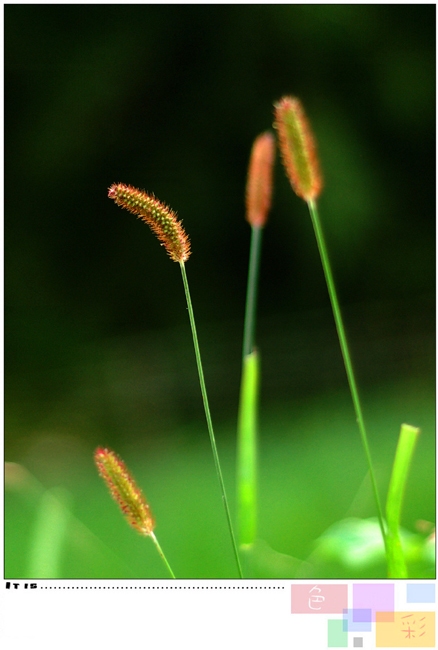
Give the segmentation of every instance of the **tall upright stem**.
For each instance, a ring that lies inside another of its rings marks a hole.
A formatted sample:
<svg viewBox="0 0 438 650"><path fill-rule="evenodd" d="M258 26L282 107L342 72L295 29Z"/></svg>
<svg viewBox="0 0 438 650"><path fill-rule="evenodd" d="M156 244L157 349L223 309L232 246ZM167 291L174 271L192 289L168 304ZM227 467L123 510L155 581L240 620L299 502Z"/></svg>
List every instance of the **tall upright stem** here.
<svg viewBox="0 0 438 650"><path fill-rule="evenodd" d="M251 237L244 327L242 371L237 436L237 513L239 545L249 545L254 543L256 537L257 521L257 458L258 454L257 433L259 381L259 360L257 351L254 349L258 286L263 226L251 224Z"/></svg>
<svg viewBox="0 0 438 650"><path fill-rule="evenodd" d="M251 226L251 232L250 255L249 265L245 317L243 351L243 358L252 353L254 344L256 310L257 302L258 280L260 261L260 256L263 228L259 226Z"/></svg>
<svg viewBox="0 0 438 650"><path fill-rule="evenodd" d="M384 525L383 514L374 473L371 456L358 392L355 379L340 309L330 265L327 251L317 208L315 200L308 200L308 206L314 230L321 259L330 299L344 363L352 399L357 421L369 469L371 481L377 507L379 523L384 543L386 549L386 534Z"/></svg>
<svg viewBox="0 0 438 650"><path fill-rule="evenodd" d="M232 541L233 548L240 578L243 578L243 574L232 524L221 468L214 434L203 370L194 315L187 277L184 262L180 262L180 265L188 309L192 333L199 378L201 391L207 423L215 465L220 487L228 525Z"/></svg>

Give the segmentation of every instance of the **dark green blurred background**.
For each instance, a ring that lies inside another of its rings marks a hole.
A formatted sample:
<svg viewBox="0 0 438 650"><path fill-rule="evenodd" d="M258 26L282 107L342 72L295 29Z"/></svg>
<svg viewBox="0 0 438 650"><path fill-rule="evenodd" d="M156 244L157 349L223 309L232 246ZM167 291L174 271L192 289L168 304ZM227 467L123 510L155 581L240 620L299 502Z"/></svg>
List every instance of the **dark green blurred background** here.
<svg viewBox="0 0 438 650"><path fill-rule="evenodd" d="M434 518L435 242L435 5L154 5L10 5L5 7L5 312L6 460L21 463L46 487L61 485L75 493L101 490L90 456L97 445L109 445L137 466L146 490L151 465L163 467L171 501L172 466L193 452L212 474L212 505L218 502L180 273L145 226L106 198L108 185L118 180L149 190L179 213L193 244L187 267L214 421L221 433L218 443L227 460L232 495L234 437L240 376L240 359L250 231L244 219L244 193L249 153L254 137L272 126L272 103L286 93L301 97L318 140L325 185L319 204L354 361L373 444L387 446L383 490L402 420L422 427L425 468L419 464L416 471L428 478L413 505L410 520ZM310 444L316 454L330 414L341 423L333 434L346 431L332 457L343 459L345 441L354 438L353 458L359 457L358 484L366 473L318 254L306 206L292 192L277 159L273 205L264 237L257 338L262 357L262 446L267 458L284 457L283 446ZM307 532L309 540L344 514L356 491L349 485L342 504L324 521L325 506L309 517L317 524ZM293 549L292 534L269 529L280 550L305 554L305 543ZM274 460L265 487L285 479ZM17 559L9 569L14 578L24 570ZM292 527L278 507L282 530ZM279 493L290 500L287 478ZM158 476L154 489L158 499L163 481ZM289 472L302 461L291 456ZM319 473L319 493L327 488Z"/></svg>

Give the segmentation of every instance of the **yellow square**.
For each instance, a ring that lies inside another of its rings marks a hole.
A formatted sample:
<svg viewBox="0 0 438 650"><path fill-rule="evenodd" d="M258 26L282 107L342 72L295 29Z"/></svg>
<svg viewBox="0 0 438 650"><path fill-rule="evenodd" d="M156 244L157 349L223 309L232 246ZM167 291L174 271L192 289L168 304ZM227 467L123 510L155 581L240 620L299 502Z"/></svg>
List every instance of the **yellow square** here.
<svg viewBox="0 0 438 650"><path fill-rule="evenodd" d="M389 622L388 617L381 615L386 613L376 612L376 647L408 647L406 648L430 647L435 648L435 612L394 612L393 620Z"/></svg>

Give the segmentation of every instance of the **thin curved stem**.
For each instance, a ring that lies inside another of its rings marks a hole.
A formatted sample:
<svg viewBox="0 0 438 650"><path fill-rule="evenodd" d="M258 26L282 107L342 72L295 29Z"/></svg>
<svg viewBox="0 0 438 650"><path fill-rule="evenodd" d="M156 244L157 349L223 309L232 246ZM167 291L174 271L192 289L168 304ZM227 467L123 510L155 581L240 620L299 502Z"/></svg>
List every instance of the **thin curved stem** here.
<svg viewBox="0 0 438 650"><path fill-rule="evenodd" d="M386 534L384 525L383 514L374 473L372 461L358 392L345 332L339 304L336 292L324 238L317 208L315 200L308 200L308 206L314 230L321 259L328 290L346 372L357 421L368 465L373 490L378 512L379 523L385 547L387 548Z"/></svg>
<svg viewBox="0 0 438 650"><path fill-rule="evenodd" d="M169 564L153 531L152 530L149 534L149 535L152 539L156 547L159 554L166 566L172 578L175 579L176 577L173 572Z"/></svg>
<svg viewBox="0 0 438 650"><path fill-rule="evenodd" d="M236 561L240 578L243 578L243 574L234 533L221 468L214 434L203 371L195 321L190 293L184 262L180 262L180 265L188 309L192 333L199 378L201 391L207 423L212 449L217 474L219 482L228 525Z"/></svg>

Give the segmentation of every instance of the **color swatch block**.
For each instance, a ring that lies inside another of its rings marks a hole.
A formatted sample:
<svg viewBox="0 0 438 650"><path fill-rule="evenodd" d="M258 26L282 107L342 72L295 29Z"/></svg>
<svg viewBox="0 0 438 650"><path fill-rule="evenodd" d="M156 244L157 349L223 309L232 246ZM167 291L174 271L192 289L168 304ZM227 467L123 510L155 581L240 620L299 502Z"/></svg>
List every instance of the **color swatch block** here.
<svg viewBox="0 0 438 650"><path fill-rule="evenodd" d="M431 583L411 583L406 585L406 602L411 603L435 603L435 584Z"/></svg>
<svg viewBox="0 0 438 650"><path fill-rule="evenodd" d="M394 583L377 583L375 584L353 584L353 609L366 610L371 610L371 621L376 621L376 612L388 612L388 620L392 620L394 609Z"/></svg>
<svg viewBox="0 0 438 650"><path fill-rule="evenodd" d="M348 608L348 584L301 584L301 585L291 585L292 595L292 613L297 614L342 614L344 609Z"/></svg>
<svg viewBox="0 0 438 650"><path fill-rule="evenodd" d="M376 648L385 647L408 648L431 647L435 648L435 612L394 612L393 620L388 623L386 613L382 616L379 611L376 615Z"/></svg>

